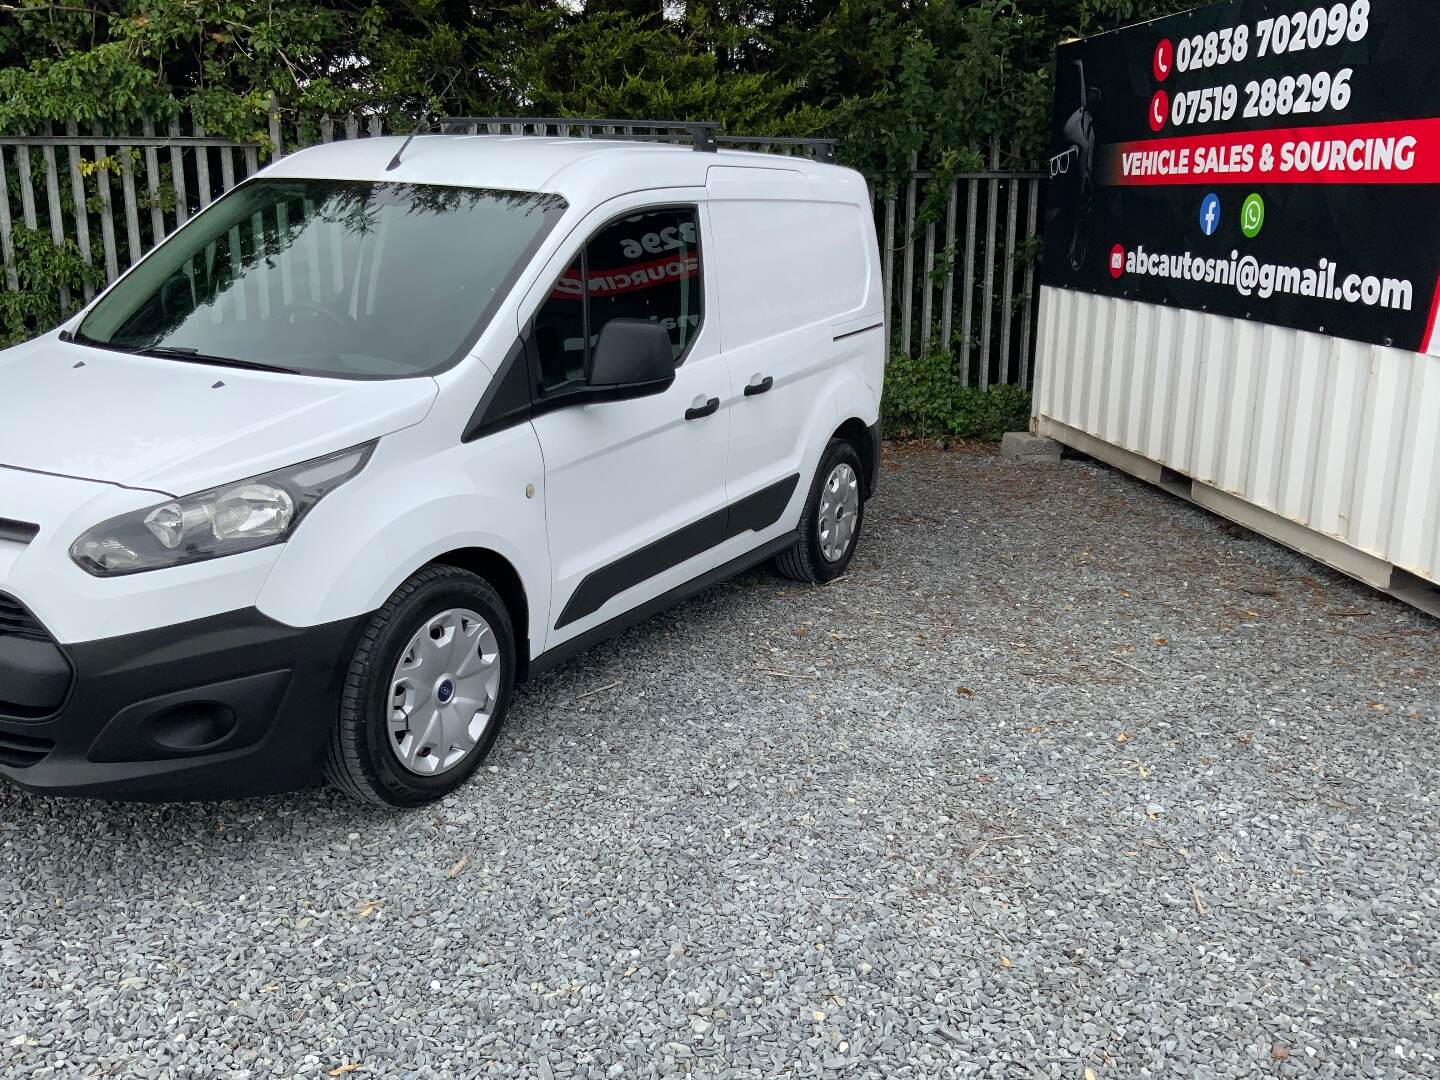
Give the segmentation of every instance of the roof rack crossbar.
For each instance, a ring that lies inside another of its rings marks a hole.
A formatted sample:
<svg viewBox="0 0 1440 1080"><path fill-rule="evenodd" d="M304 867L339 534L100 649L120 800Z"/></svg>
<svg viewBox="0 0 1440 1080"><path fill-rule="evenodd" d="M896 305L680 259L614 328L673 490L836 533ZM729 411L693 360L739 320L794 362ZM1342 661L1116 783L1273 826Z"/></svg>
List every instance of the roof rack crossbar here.
<svg viewBox="0 0 1440 1080"><path fill-rule="evenodd" d="M630 141L673 142L687 140L699 151L714 152L720 145L739 147L793 147L812 151L819 161L834 162L837 139L722 135L718 122L641 119L570 117L472 116L451 116L437 119L434 126L442 134L530 134L562 136Z"/></svg>
<svg viewBox="0 0 1440 1080"><path fill-rule="evenodd" d="M597 132L582 137L597 140L655 142L665 142L672 143L676 140L673 135L658 133L621 133ZM696 149L705 149L698 145Z"/></svg>
<svg viewBox="0 0 1440 1080"><path fill-rule="evenodd" d="M715 135L721 125L713 122L607 118L493 116L487 117L457 116L440 118L436 123L442 133L453 133L457 127L470 134L517 134L549 134L549 128L555 128L557 135L568 136L577 128L580 137L604 137L650 141L674 140L677 135L687 136L697 150L715 150Z"/></svg>
<svg viewBox="0 0 1440 1080"><path fill-rule="evenodd" d="M439 118L436 122L441 125L464 124L486 124L542 126L601 127L626 127L659 128L679 130L706 129L718 130L721 125L717 122L701 121L663 120L636 118L548 117L526 116L447 116Z"/></svg>
<svg viewBox="0 0 1440 1080"><path fill-rule="evenodd" d="M818 159L827 162L834 162L838 139L828 138L748 136L718 135L715 139L719 145L741 147L766 147L771 146L794 147L814 150Z"/></svg>

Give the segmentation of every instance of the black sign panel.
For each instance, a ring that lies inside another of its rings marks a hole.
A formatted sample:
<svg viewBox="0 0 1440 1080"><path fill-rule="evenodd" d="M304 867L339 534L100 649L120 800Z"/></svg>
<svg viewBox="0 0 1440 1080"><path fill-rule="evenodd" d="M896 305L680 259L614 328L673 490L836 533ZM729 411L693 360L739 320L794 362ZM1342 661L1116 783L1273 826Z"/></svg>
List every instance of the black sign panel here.
<svg viewBox="0 0 1440 1080"><path fill-rule="evenodd" d="M1043 280L1050 285L1240 317L1419 351L1434 351L1440 231L1440 4L1431 0L1336 0L1332 3L1236 0L1064 45L1058 48Z"/></svg>

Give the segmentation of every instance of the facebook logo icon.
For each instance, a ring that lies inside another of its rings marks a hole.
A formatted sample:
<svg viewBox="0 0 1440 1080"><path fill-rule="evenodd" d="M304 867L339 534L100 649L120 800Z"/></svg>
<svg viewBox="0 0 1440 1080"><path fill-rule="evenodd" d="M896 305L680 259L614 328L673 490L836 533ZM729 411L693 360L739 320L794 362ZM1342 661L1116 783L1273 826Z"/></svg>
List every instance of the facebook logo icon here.
<svg viewBox="0 0 1440 1080"><path fill-rule="evenodd" d="M1201 205L1199 218L1202 231L1206 237L1213 236L1218 229L1220 221L1220 202L1217 194L1211 193L1204 198Z"/></svg>

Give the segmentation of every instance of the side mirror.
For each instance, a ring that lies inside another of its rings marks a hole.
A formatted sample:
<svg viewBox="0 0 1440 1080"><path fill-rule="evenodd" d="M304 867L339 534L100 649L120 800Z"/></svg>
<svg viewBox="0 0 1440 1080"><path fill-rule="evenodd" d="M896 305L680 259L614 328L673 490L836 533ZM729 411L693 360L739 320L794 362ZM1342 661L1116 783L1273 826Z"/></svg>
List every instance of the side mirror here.
<svg viewBox="0 0 1440 1080"><path fill-rule="evenodd" d="M634 398L662 392L674 382L675 364L669 334L661 325L643 319L621 318L611 320L602 329L593 354L588 384L598 395L608 399Z"/></svg>

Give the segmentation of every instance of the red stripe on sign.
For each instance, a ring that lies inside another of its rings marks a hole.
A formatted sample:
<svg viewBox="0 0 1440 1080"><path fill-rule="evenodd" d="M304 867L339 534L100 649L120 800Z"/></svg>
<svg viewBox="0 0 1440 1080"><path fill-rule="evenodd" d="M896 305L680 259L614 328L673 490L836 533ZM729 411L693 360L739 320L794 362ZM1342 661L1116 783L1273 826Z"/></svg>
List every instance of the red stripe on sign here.
<svg viewBox="0 0 1440 1080"><path fill-rule="evenodd" d="M1421 350L1427 353L1433 353L1435 343L1434 335L1437 319L1437 313L1440 313L1440 279L1437 279L1425 331L1422 337Z"/></svg>
<svg viewBox="0 0 1440 1080"><path fill-rule="evenodd" d="M692 278L698 273L698 259L695 255L666 257L642 263L627 264L611 269L591 271L588 279L590 296L597 297L616 295ZM579 277L567 274L558 279L549 297L578 300L580 293Z"/></svg>
<svg viewBox="0 0 1440 1080"><path fill-rule="evenodd" d="M1101 183L1111 186L1210 185L1267 183L1296 184L1440 184L1440 117L1411 120L1143 140L1108 145L1102 149Z"/></svg>

